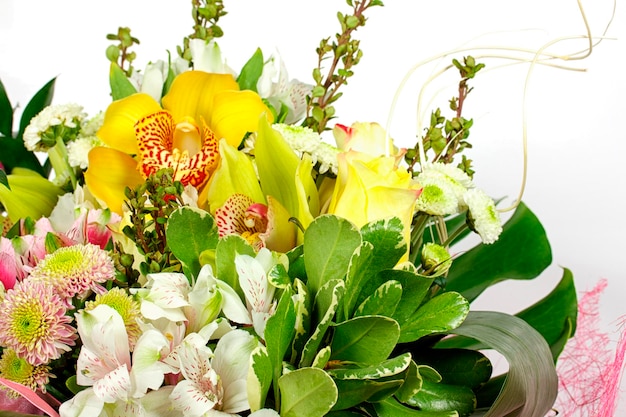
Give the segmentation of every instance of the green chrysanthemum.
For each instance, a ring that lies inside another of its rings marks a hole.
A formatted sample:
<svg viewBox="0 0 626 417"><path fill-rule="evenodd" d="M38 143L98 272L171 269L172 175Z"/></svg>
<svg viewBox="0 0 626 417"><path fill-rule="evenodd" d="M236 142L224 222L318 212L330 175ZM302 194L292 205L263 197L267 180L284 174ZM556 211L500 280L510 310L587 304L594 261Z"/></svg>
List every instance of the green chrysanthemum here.
<svg viewBox="0 0 626 417"><path fill-rule="evenodd" d="M431 178L422 181L418 177L418 181L423 188L421 193L416 202L416 210L432 215L443 216L458 212L458 201L454 192L447 183L439 179Z"/></svg>
<svg viewBox="0 0 626 417"><path fill-rule="evenodd" d="M32 271L30 277L33 281L47 283L54 287L60 295L68 300L77 295L84 295L89 289L102 294L104 290L99 284L114 278L114 265L107 252L96 245L88 244L86 245L77 245L60 248L51 254L47 255Z"/></svg>
<svg viewBox="0 0 626 417"><path fill-rule="evenodd" d="M449 253L443 246L430 242L423 244L421 255L421 262L423 267L429 275L440 275L446 272L451 267L452 259Z"/></svg>
<svg viewBox="0 0 626 417"><path fill-rule="evenodd" d="M35 391L39 390L45 393L46 391L45 385L49 382L50 375L50 367L43 365L32 365L25 359L18 356L14 350L5 348L0 359L0 377L13 381L26 386ZM18 394L11 390L17 396Z"/></svg>
<svg viewBox="0 0 626 417"><path fill-rule="evenodd" d="M133 349L141 333L139 322L141 316L140 309L140 305L134 298L121 288L115 287L106 293L97 295L94 301L86 302L85 311L90 311L94 309L99 305L105 304L117 311L122 318L128 335L130 348Z"/></svg>
<svg viewBox="0 0 626 417"><path fill-rule="evenodd" d="M483 243L488 244L494 243L498 238L502 230L502 226L501 221L493 200L482 191L477 189L472 189L467 191L464 197L465 202L469 208L467 222L471 230L479 234Z"/></svg>

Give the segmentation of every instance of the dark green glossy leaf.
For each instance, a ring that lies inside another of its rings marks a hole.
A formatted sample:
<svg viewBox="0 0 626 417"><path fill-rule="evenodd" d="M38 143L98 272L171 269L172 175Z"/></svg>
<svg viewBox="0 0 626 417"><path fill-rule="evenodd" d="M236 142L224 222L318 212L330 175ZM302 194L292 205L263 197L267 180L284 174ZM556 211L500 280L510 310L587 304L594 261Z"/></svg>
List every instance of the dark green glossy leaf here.
<svg viewBox="0 0 626 417"><path fill-rule="evenodd" d="M514 214L504 226L503 231L498 241L490 245L479 245L454 260L448 275L446 289L459 292L471 302L487 288L495 283L508 279L531 279L537 277L552 261L551 249L544 229L538 218L521 202Z"/></svg>
<svg viewBox="0 0 626 417"><path fill-rule="evenodd" d="M264 65L262 50L258 47L252 56L243 67L237 79L237 82L241 90L251 90L257 93L257 83L262 74Z"/></svg>
<svg viewBox="0 0 626 417"><path fill-rule="evenodd" d="M458 327L466 317L469 311L469 303L464 297L457 293L453 292L445 292L431 299L419 308L402 327L401 331L400 342L412 342L422 337L430 334L447 332Z"/></svg>
<svg viewBox="0 0 626 417"><path fill-rule="evenodd" d="M509 363L509 371L500 393L484 417L497 417L506 415L512 417L544 417L550 410L556 398L558 386L557 375L551 352L544 338L527 323L520 318L499 312L483 311L470 313L462 325L455 329L453 333L473 338L501 353Z"/></svg>
<svg viewBox="0 0 626 417"><path fill-rule="evenodd" d="M19 132L17 137L21 139L24 131L32 119L46 107L50 105L54 94L54 89L56 78L53 78L40 89L31 99L24 109L20 121Z"/></svg>
<svg viewBox="0 0 626 417"><path fill-rule="evenodd" d="M476 398L474 393L468 386L450 385L431 381L427 379L424 379L421 390L406 403L417 408L424 411L443 412L456 411L460 417L468 416L476 409Z"/></svg>
<svg viewBox="0 0 626 417"><path fill-rule="evenodd" d="M330 215L324 215L315 219L309 226L304 234L304 258L308 280L307 287L312 294L316 294L318 290L324 283L334 279L344 279L351 259L354 252L361 244L361 235L354 225L345 219Z"/></svg>
<svg viewBox="0 0 626 417"><path fill-rule="evenodd" d="M182 263L184 270L188 277L197 277L201 267L199 260L200 254L204 251L216 248L218 240L217 228L213 217L206 211L186 206L178 209L171 214L168 220L166 228L166 235L167 243L172 252Z"/></svg>
<svg viewBox="0 0 626 417"><path fill-rule="evenodd" d="M331 360L347 361L368 364L377 364L387 359L395 347L400 334L400 328L396 321L387 317L379 316L364 316L355 318L335 325L333 339L331 345Z"/></svg>
<svg viewBox="0 0 626 417"><path fill-rule="evenodd" d="M466 349L428 349L424 351L412 352L417 363L428 365L436 369L441 376L443 383L453 385L464 385L474 389L477 388L488 381L492 373L492 365L488 358L478 351Z"/></svg>
<svg viewBox="0 0 626 417"><path fill-rule="evenodd" d="M393 379L389 380L334 380L339 392L339 396L337 402L332 410L340 410L350 408L366 401L373 402L381 401L394 394L403 383L403 379Z"/></svg>
<svg viewBox="0 0 626 417"><path fill-rule="evenodd" d="M2 185L6 187L6 188L10 190L10 187L7 176L4 170L0 169L0 185Z"/></svg>
<svg viewBox="0 0 626 417"><path fill-rule="evenodd" d="M423 411L408 407L400 403L393 397L374 404L373 406L378 417L460 417L456 411L443 411L439 412L435 411Z"/></svg>
<svg viewBox="0 0 626 417"><path fill-rule="evenodd" d="M0 136L12 137L13 113L13 109L3 84L0 79Z"/></svg>
<svg viewBox="0 0 626 417"><path fill-rule="evenodd" d="M385 281L390 280L396 281L400 283L402 287L402 296L392 316L402 327L418 309L432 284L433 278L421 276L412 271L406 270L387 270L380 274Z"/></svg>

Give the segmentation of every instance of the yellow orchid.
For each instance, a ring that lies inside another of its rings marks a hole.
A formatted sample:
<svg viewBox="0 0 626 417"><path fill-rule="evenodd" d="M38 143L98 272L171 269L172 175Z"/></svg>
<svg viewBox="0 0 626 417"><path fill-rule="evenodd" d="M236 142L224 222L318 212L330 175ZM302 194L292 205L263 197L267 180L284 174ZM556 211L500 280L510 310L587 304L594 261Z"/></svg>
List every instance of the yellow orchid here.
<svg viewBox="0 0 626 417"><path fill-rule="evenodd" d="M218 142L222 137L231 145L238 146L248 132L256 131L259 118L262 114L271 121L271 114L258 95L251 91L240 91L237 83L231 74L216 74L199 71L187 71L176 77L167 95L162 98L162 107L150 95L138 93L112 103L106 111L103 126L97 134L107 146L94 148L89 155L89 168L85 174L86 183L94 196L103 201L113 211L122 213L125 186L133 187L141 183L146 177L162 168L173 168L176 180L202 190L219 161Z"/></svg>

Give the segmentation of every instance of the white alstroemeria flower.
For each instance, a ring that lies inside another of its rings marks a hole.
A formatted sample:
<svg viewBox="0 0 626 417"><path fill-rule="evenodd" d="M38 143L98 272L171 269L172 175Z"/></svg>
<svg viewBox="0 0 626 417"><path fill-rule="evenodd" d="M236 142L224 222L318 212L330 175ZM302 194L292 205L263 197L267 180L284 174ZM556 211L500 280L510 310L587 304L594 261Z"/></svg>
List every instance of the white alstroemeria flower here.
<svg viewBox="0 0 626 417"><path fill-rule="evenodd" d="M275 287L268 281L267 274L276 263L270 250L262 248L255 258L248 255L236 255L235 260L235 268L239 277L239 282L245 296L246 305L245 306L236 292L227 284L218 280L218 286L224 298L223 312L228 319L239 324L253 325L255 332L264 339L264 331L267 320L274 313L277 303L274 299Z"/></svg>
<svg viewBox="0 0 626 417"><path fill-rule="evenodd" d="M166 318L171 321L177 322L181 322L187 319L183 311L189 304L187 297L191 289L188 279L182 273L156 273L147 275L147 282L142 289L131 289L132 292L137 294L141 302L141 314L148 319L153 320L161 318Z"/></svg>
<svg viewBox="0 0 626 417"><path fill-rule="evenodd" d="M188 332L197 332L216 319L221 310L223 302L223 297L217 287L217 282L212 273L212 268L208 265L204 265L200 271L192 289L188 294L187 298L189 305L183 309L188 321Z"/></svg>
<svg viewBox="0 0 626 417"><path fill-rule="evenodd" d="M225 334L218 342L214 353L205 344L203 338L195 334L188 336L173 354L165 360L179 370L184 379L177 384L170 397L174 407L182 411L185 417L227 416L249 409L247 398L246 382L250 361L250 354L260 344L255 337L242 330L234 330Z"/></svg>
<svg viewBox="0 0 626 417"><path fill-rule="evenodd" d="M61 405L59 411L61 417L99 417L122 416L151 417L182 417L182 413L174 408L169 397L174 387L172 386L164 386L157 390L148 392L146 395L138 399L131 398L126 401L118 401L114 403L105 403L98 399L93 393L93 389L89 388L81 391L70 400Z"/></svg>
<svg viewBox="0 0 626 417"><path fill-rule="evenodd" d="M92 310L80 312L77 316L78 331L83 343L77 363L77 384L93 387L92 394L104 403L114 403L120 400L125 401L131 398L140 398L150 390L156 390L163 384L165 374L170 372L170 367L159 360L169 353L170 342L163 334L155 330L148 330L144 332L135 345L131 361L128 337L122 317L112 307L102 304Z"/></svg>
<svg viewBox="0 0 626 417"><path fill-rule="evenodd" d="M470 228L479 234L483 243L488 244L494 243L498 238L502 230L502 226L500 218L495 206L495 202L481 190L477 189L471 189L466 192L464 196L464 200L468 207L468 219L470 224Z"/></svg>
<svg viewBox="0 0 626 417"><path fill-rule="evenodd" d="M189 39L189 47L192 59L194 70L198 70L211 73L226 74L231 74L236 77L236 72L226 64L226 62L222 57L221 51L217 43L214 41L207 42L201 39Z"/></svg>
<svg viewBox="0 0 626 417"><path fill-rule="evenodd" d="M257 83L257 91L262 98L267 99L274 108L279 110L282 103L290 109L284 122L287 124L292 124L302 119L306 111L306 96L312 91L312 86L301 82L295 79L289 80L286 66L284 62L277 53L271 56L264 64L262 74Z"/></svg>

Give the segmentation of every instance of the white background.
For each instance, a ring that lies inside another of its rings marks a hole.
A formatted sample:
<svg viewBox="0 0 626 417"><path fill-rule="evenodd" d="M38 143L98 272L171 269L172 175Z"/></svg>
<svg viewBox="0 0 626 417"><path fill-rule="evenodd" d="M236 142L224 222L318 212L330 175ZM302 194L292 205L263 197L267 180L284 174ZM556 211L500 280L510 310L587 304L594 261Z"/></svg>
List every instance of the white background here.
<svg viewBox="0 0 626 417"><path fill-rule="evenodd" d="M617 331L619 317L626 314L625 222L626 164L625 106L626 88L624 65L626 16L618 3L616 16L605 40L582 62L570 61L561 63L588 71L575 72L544 67L535 68L527 91L529 164L527 188L523 199L542 221L552 242L554 263L536 283L506 283L486 293L474 304L479 308L496 308L509 312L518 311L544 295L561 277L561 266L572 269L580 291L591 289L602 277L610 283L602 299L602 322L608 331ZM108 105L108 63L103 52L109 44L104 35L115 32L119 26L129 26L141 42L135 67L141 69L150 60L165 59L191 30L189 1L161 0L111 0L104 2L80 0L0 0L0 76L12 102L23 107L40 86L58 76L54 103L81 103L91 116ZM438 1L386 0L386 7L370 9L367 25L356 33L365 54L337 106L337 122L374 121L386 125L393 96L402 78L414 64L443 52L463 46L508 46L536 50L555 38L584 36L585 28L575 0L528 0L521 2L490 0L442 0ZM226 36L218 41L229 64L238 71L258 45L268 56L276 47L285 60L290 76L308 82L316 60L315 48L323 37L331 36L337 31L336 10L349 11L344 0L242 0L225 2L229 14L220 21ZM504 60L483 60L492 69L473 83L476 87L466 103L465 116L476 119L470 138L475 147L468 154L475 162L477 184L494 197L508 197L508 203L518 195L522 173L522 95L528 64L497 68ZM389 131L398 144L413 145L416 131L415 105L418 89L435 69L431 66L422 68L404 88ZM612 0L586 0L585 5L592 33L600 37L612 14ZM565 56L586 48L586 40L579 39L553 45L548 51ZM444 91L434 103L444 108L454 88ZM439 86L453 86L454 77ZM530 57L512 50L508 55ZM426 93L427 103L436 89ZM471 53L475 56L485 54L484 50Z"/></svg>

